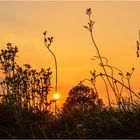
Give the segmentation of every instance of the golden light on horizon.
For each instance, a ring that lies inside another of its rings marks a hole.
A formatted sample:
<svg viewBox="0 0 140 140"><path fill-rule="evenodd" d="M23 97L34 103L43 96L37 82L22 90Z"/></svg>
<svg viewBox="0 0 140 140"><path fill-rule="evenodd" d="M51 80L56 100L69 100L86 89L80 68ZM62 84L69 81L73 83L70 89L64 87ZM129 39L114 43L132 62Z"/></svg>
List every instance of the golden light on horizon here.
<svg viewBox="0 0 140 140"><path fill-rule="evenodd" d="M118 68L125 73L133 67L136 69L132 80L133 88L138 92L140 88L139 85L139 76L140 66L139 59L136 58L135 45L136 47L136 41L138 38L138 32L137 32L140 28L140 20L139 16L140 10L140 2L136 1L66 1L36 1L32 2L24 1L16 1L12 2L8 1L0 1L0 20L1 18L0 27L0 42L1 50L8 41L18 46L19 50L17 61L20 65L27 64L25 63L31 64L32 68L39 70L42 68L50 67L53 73L52 78L52 83L55 82L55 73L54 61L52 57L44 45L44 38L42 32L46 29L48 34L54 36L54 42L51 47L52 50L56 56L58 64L58 90L61 94L61 98L60 101L64 101L67 97L70 89L82 80L86 78L90 78L91 76L89 72L95 70L100 73L101 69L98 64L98 61L91 61L90 58L96 54L95 48L92 46L90 37L87 31L83 26L87 24L87 17L85 13L86 8L90 8L94 11L92 17L95 22L93 30L94 30L94 36L100 51L102 55L106 57L109 60L110 64ZM96 83L99 89L99 93L104 93L105 90L103 82L99 80ZM50 100L55 96L60 99L60 95L54 95L54 90L52 90L49 96ZM106 99L105 94L99 94L104 100Z"/></svg>
<svg viewBox="0 0 140 140"><path fill-rule="evenodd" d="M55 100L58 100L60 98L60 94L58 93L54 93L53 97L54 97Z"/></svg>

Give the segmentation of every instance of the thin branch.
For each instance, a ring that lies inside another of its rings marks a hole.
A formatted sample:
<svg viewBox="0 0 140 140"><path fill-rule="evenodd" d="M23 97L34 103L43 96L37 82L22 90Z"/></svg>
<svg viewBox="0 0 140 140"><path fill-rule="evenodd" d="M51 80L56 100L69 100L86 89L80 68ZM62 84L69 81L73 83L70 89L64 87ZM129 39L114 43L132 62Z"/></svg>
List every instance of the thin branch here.
<svg viewBox="0 0 140 140"><path fill-rule="evenodd" d="M139 100L140 98L135 92L125 85L116 79L108 75L104 74L99 74L95 76L94 79L95 80L98 76L102 76L101 75L109 78L112 79L118 83L122 85L127 89L131 91Z"/></svg>

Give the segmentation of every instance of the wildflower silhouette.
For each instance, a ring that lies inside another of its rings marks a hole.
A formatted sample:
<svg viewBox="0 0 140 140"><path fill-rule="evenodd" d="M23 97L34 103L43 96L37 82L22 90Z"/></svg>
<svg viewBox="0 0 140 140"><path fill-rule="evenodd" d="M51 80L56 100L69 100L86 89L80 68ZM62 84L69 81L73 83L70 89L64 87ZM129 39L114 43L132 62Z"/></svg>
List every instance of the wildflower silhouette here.
<svg viewBox="0 0 140 140"><path fill-rule="evenodd" d="M56 57L52 51L51 51L50 47L53 41L54 37L48 37L47 39L46 34L48 32L44 31L43 35L44 33L44 43L47 48L54 58L55 62L56 78L55 79L55 93L57 93L57 82L58 84L57 75L57 61Z"/></svg>
<svg viewBox="0 0 140 140"><path fill-rule="evenodd" d="M130 84L130 79L134 70L132 67L132 73L127 72L126 77L124 75L121 70L113 66L111 66L108 64L108 60L107 58L102 56L96 43L93 36L93 26L95 22L91 19L92 12L91 8L88 8L86 11L86 13L88 17L88 25L83 27L86 28L90 33L91 39L94 46L96 50L97 54L97 56L95 56L91 59L94 61L99 59L100 61L99 65L102 67L103 71L102 73L96 74L95 72L91 72L92 77L91 80L92 84L97 80L95 79L99 76L102 77L103 81L104 81L107 93L108 101L110 108L111 106L110 96L109 92L108 85L109 84L111 88L114 93L116 98L116 102L118 103L119 107L121 106L125 112L125 109L123 103L123 99L122 94L123 88L125 88L129 91L130 95L131 102L133 102L132 95L133 93L139 100L140 98L134 91L132 91ZM114 70L118 71L118 73L121 77L121 81L117 80L114 76ZM138 51L139 45L138 40L137 43L137 57L139 57L139 53ZM124 78L128 81L128 85L127 87L124 83ZM119 84L121 85L121 89L119 92L117 84ZM107 69L108 67L111 71L111 75L110 76L110 71L109 73ZM96 89L95 83L94 86ZM107 83L108 81L108 84Z"/></svg>

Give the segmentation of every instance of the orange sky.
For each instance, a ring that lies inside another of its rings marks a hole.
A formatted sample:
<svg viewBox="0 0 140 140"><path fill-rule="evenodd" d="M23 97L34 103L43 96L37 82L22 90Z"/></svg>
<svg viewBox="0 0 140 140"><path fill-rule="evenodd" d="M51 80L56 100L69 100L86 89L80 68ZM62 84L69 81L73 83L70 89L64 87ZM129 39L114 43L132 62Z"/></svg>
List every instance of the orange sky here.
<svg viewBox="0 0 140 140"><path fill-rule="evenodd" d="M140 12L140 2L136 1L120 1L116 2L98 1L88 1L90 2L82 1L72 1L68 2L64 1L44 1L40 2L38 1L30 2L26 1L22 2L18 1L12 2L4 1L6 2L0 2L0 49L6 46L7 42L11 42L13 45L17 45L19 49L18 57L17 59L20 64L30 63L32 67L37 69L51 67L54 72L54 61L52 57L43 43L43 31L47 30L48 35L49 34L55 37L54 42L51 47L56 55L58 62L58 89L61 94L61 100L64 100L67 95L68 91L74 86L81 80L85 78L90 78L89 70L97 69L98 71L99 66L94 64L90 59L93 56L97 54L91 42L89 33L82 26L87 24L87 17L85 13L85 9L91 7L93 11L93 17L95 22L94 29L94 36L102 55L108 58L111 65L113 65L121 69L124 73L128 71L134 66L136 70L132 80L133 86L136 91L140 91L139 83L140 79L139 73L140 71L140 60L136 58L136 40L138 40L138 31L140 28L140 20L139 16ZM55 85L52 81L53 87ZM53 82L55 76L53 76Z"/></svg>

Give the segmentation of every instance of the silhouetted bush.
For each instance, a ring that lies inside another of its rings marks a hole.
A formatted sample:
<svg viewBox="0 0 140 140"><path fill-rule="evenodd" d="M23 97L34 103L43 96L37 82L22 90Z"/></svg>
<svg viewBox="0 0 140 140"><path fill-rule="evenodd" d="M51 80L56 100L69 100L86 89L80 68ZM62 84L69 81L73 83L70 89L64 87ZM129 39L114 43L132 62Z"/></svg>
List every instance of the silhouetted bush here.
<svg viewBox="0 0 140 140"><path fill-rule="evenodd" d="M1 82L1 87L3 92L1 94L1 102L10 104L14 104L19 107L20 106L25 109L39 110L42 111L46 110L48 105L49 105L47 98L50 88L50 77L52 73L49 68L46 70L42 68L40 71L34 69L33 70L29 64L25 64L23 67L19 66L16 62L16 57L18 50L19 49L15 46L16 47L12 47L12 44L10 43L7 44L7 49L3 50L2 48L0 55L0 60L1 72L3 72L3 79Z"/></svg>

